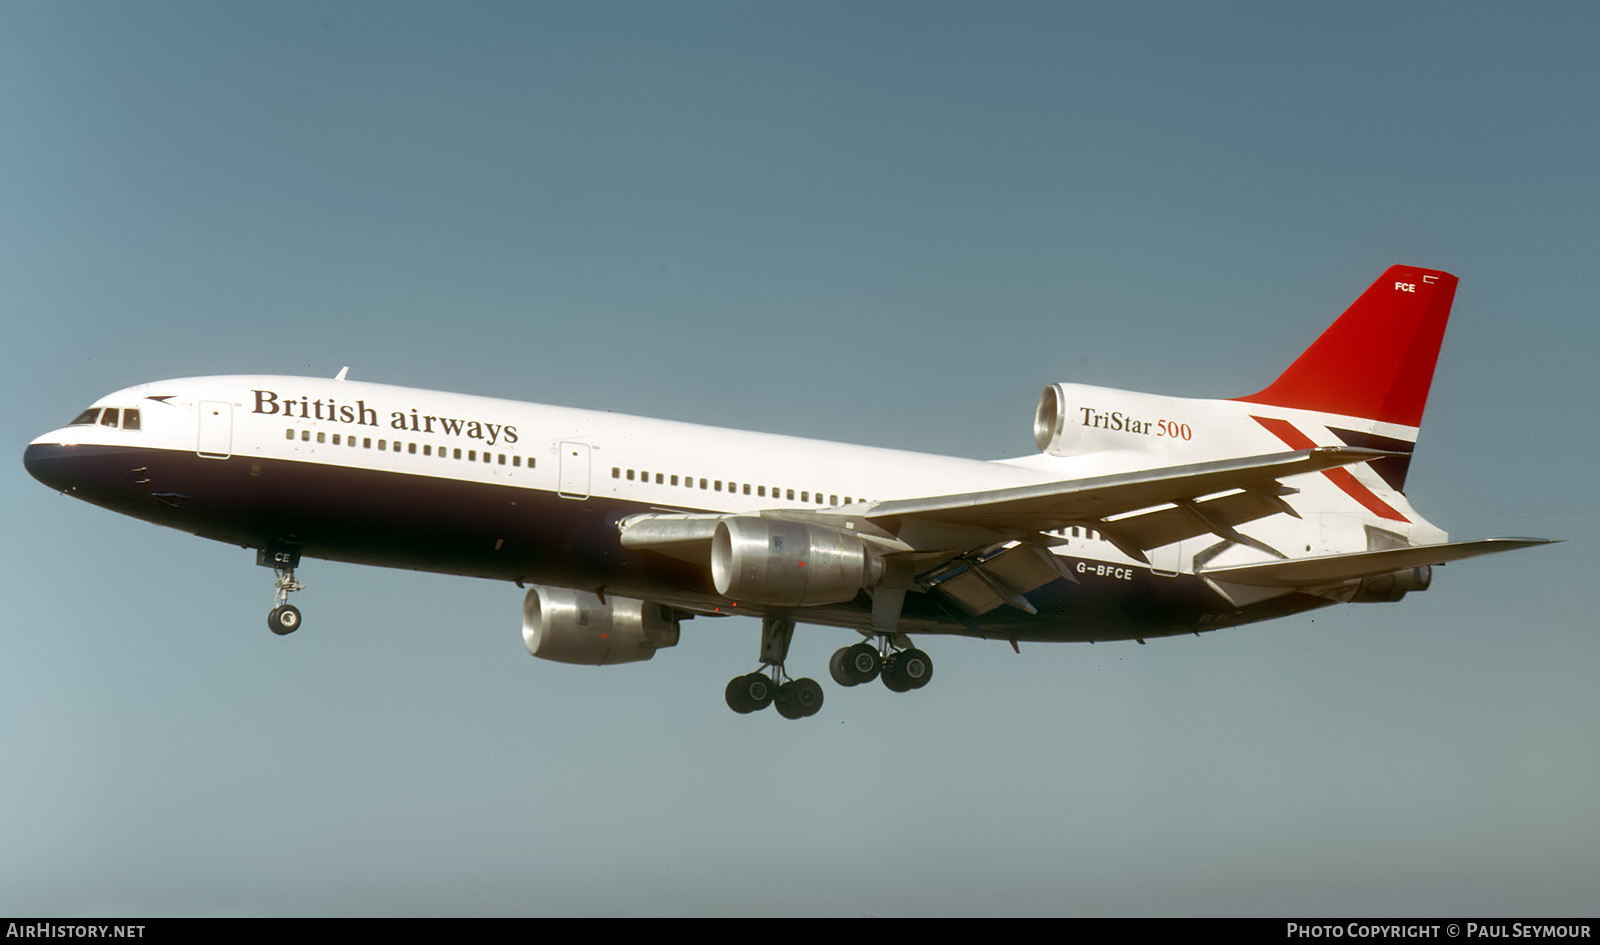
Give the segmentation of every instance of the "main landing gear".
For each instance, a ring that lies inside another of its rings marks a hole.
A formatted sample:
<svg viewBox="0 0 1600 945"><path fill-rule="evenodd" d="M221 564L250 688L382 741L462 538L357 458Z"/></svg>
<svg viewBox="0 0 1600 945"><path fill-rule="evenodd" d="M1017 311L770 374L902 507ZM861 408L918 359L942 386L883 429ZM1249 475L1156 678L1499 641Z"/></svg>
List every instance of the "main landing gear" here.
<svg viewBox="0 0 1600 945"><path fill-rule="evenodd" d="M736 713L747 714L774 705L779 714L788 719L797 719L810 716L820 710L824 697L822 687L813 679L805 678L779 683L778 679L786 676L780 666L763 669L731 680L725 691L726 702Z"/></svg>
<svg viewBox="0 0 1600 945"><path fill-rule="evenodd" d="M840 686L850 687L870 682L876 678L881 678L886 688L898 693L922 688L932 679L932 660L926 653L916 648L891 650L890 638L880 635L878 648L865 642L842 648L835 652L830 661L830 674Z"/></svg>
<svg viewBox="0 0 1600 945"><path fill-rule="evenodd" d="M820 710L824 699L822 687L814 679L789 679L784 665L794 628L794 621L784 617L764 617L762 621L761 655L762 667L755 672L731 680L724 693L727 703L736 713L747 714L775 705L779 714L788 719L799 719L813 715Z"/></svg>
<svg viewBox="0 0 1600 945"><path fill-rule="evenodd" d="M789 679L784 666L795 623L786 617L764 617L762 625L761 670L730 680L725 691L725 699L730 708L741 714L756 712L772 704L784 718L797 719L816 714L824 700L822 687L812 678ZM830 674L839 685L849 687L879 679L893 692L904 692L924 687L932 678L932 660L924 651L904 645L909 642L903 635L879 633L877 646L864 642L842 648L834 653L830 661Z"/></svg>
<svg viewBox="0 0 1600 945"><path fill-rule="evenodd" d="M273 633L281 636L292 633L300 627L302 620L299 609L287 603L288 593L303 590L305 586L296 580L295 573L300 557L298 551L278 549L265 549L258 551L257 565L273 567L276 575L274 605L267 618L267 624Z"/></svg>
<svg viewBox="0 0 1600 945"><path fill-rule="evenodd" d="M910 641L898 628L906 594L911 584L911 575L908 565L901 563L890 568L882 584L872 591L872 617L870 634L877 644L864 642L842 648L834 653L830 661L830 674L840 686L853 687L880 678L889 690L899 693L922 688L932 679L932 660L925 652L910 646Z"/></svg>

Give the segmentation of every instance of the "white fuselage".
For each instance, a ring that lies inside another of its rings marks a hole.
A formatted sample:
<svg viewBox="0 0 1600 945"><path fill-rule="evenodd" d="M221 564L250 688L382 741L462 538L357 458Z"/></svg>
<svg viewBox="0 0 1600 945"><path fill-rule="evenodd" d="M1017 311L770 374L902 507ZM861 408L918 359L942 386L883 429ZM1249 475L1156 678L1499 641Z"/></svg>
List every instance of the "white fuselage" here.
<svg viewBox="0 0 1600 945"><path fill-rule="evenodd" d="M715 613L738 605L712 591L700 567L616 546L618 521L650 512L727 513L869 508L884 500L990 491L1241 453L1238 433L1209 440L1206 414L1221 402L1164 399L1162 409L1199 436L1152 457L1150 429L1115 430L1095 411L1076 408L1066 417L1105 443L1081 453L989 462L345 380L274 376L221 376L162 381L125 388L95 402L105 422L111 409L138 411L138 430L104 422L78 423L39 437L34 445L101 457L96 475L64 486L86 499L138 517L249 547L291 545L314 557L593 589ZM910 630L990 633L1026 639L1104 639L1169 633L1254 619L1234 610L1284 593L1257 591L1223 603L1191 578L1193 554L1216 539L1177 543L1141 563L1121 552L1087 524L1053 531L1054 549L1070 576L1030 619L958 620L913 593L902 624ZM1298 476L1300 519L1280 515L1251 526L1261 537L1320 549L1352 539L1361 512L1320 477ZM861 628L869 603L808 609L801 620ZM1266 432L1246 423L1247 449L1264 454L1284 448ZM1230 545L1231 561L1259 560L1259 550ZM1115 397L1148 397L1109 390L1096 401L1112 411Z"/></svg>

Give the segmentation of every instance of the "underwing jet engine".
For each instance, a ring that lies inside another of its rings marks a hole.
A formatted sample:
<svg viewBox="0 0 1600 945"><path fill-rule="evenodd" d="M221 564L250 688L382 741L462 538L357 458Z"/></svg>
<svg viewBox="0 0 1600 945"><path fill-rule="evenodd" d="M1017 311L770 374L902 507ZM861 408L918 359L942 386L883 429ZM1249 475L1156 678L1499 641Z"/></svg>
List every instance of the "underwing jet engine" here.
<svg viewBox="0 0 1600 945"><path fill-rule="evenodd" d="M524 645L532 656L557 662L587 665L603 665L650 660L658 649L677 645L679 638L679 616L670 608L641 600L611 596L603 600L593 592L533 585L525 596L522 621Z"/></svg>
<svg viewBox="0 0 1600 945"><path fill-rule="evenodd" d="M786 606L805 606L843 602L853 599L862 589L877 584L884 576L883 558L858 535L829 527L764 518L732 517L717 522L712 539L710 564L716 592L737 601Z"/></svg>

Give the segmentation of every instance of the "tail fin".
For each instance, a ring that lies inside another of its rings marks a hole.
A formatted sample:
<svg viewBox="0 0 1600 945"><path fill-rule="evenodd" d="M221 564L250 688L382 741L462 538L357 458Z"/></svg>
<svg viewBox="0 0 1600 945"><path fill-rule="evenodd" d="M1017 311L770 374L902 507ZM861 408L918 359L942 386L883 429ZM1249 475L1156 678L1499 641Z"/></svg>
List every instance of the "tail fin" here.
<svg viewBox="0 0 1600 945"><path fill-rule="evenodd" d="M1458 279L1443 271L1396 265L1391 267L1271 385L1257 394L1235 399L1247 403L1311 410L1416 428L1420 425Z"/></svg>

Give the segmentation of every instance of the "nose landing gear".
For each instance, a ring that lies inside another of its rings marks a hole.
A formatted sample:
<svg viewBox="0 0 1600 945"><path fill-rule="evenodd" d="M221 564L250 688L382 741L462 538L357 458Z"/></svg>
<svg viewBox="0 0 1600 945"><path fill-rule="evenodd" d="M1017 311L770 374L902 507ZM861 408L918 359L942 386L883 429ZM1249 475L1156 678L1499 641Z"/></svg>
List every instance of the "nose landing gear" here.
<svg viewBox="0 0 1600 945"><path fill-rule="evenodd" d="M300 556L298 551L282 549L261 549L257 555L257 565L272 567L276 574L274 605L267 618L267 625L273 633L281 636L292 633L300 627L302 619L299 609L287 603L288 593L305 589L303 585L295 579L295 572Z"/></svg>

